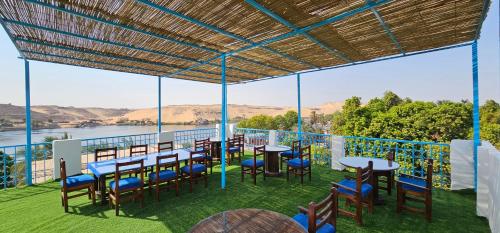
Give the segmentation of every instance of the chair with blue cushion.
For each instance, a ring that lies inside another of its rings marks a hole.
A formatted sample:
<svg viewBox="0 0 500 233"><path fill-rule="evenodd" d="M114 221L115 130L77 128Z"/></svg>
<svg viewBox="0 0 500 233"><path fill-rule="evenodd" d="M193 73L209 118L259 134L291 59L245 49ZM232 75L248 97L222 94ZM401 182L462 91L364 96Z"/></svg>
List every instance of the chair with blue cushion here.
<svg viewBox="0 0 500 233"><path fill-rule="evenodd" d="M159 142L157 145L157 151L160 152L169 152L173 151L173 141L168 141L164 142Z"/></svg>
<svg viewBox="0 0 500 233"><path fill-rule="evenodd" d="M432 187L433 165L433 160L428 158L427 163L427 173L425 178L418 177L407 175L400 175L399 179L396 181L397 185L397 212L398 214L402 212L402 210L424 214L424 215L429 223L432 218ZM422 202L424 203L424 209L420 209L412 206L405 205L407 200L409 201Z"/></svg>
<svg viewBox="0 0 500 233"><path fill-rule="evenodd" d="M234 134L233 137L234 139L238 139L237 140L236 146L239 147L239 156L244 156L244 149L245 139L245 135L243 134Z"/></svg>
<svg viewBox="0 0 500 233"><path fill-rule="evenodd" d="M299 155L297 158L289 159L287 162L287 182L289 179L289 175L291 171L295 176L300 176L301 182L302 185L303 183L303 177L306 175L310 176L309 177L309 181L311 181L311 150L311 146L309 145L307 146L299 149Z"/></svg>
<svg viewBox="0 0 500 233"><path fill-rule="evenodd" d="M197 140L195 138L194 143L193 151L204 151L206 155L207 159L208 165L210 168L210 174L212 174L213 166L213 158L211 154L211 143L209 138L205 138L207 139ZM200 162L204 162L201 160L200 158Z"/></svg>
<svg viewBox="0 0 500 233"><path fill-rule="evenodd" d="M115 206L115 215L118 216L119 214L119 207L123 200L131 199L135 201L140 198L140 203L141 209L143 206L143 201L144 197L143 193L144 189L144 160L140 159L127 162L116 162L115 169L114 180L109 183L109 203L110 207ZM122 176L128 174L140 174L139 177L135 177L121 178ZM128 196L121 196L126 193L132 193Z"/></svg>
<svg viewBox="0 0 500 233"><path fill-rule="evenodd" d="M147 144L143 144L141 145L131 145L129 148L129 157L141 156L149 154L148 153L148 146ZM148 168L146 167L145 175L147 176L149 172L148 173ZM151 167L151 171L152 173L152 169ZM136 175L137 177L137 174Z"/></svg>
<svg viewBox="0 0 500 233"><path fill-rule="evenodd" d="M310 233L336 233L336 220L338 208L338 193L336 188L332 187L329 196L323 200L319 203L311 202L307 209L303 207L298 207L300 213L294 216L293 219L303 226Z"/></svg>
<svg viewBox="0 0 500 233"><path fill-rule="evenodd" d="M288 162L288 160L296 158L298 158L300 154L301 142L300 140L296 140L292 142L292 145L291 150L280 153L280 169L283 170L283 162Z"/></svg>
<svg viewBox="0 0 500 233"><path fill-rule="evenodd" d="M235 154L238 154L238 159L241 165L241 157L242 159L241 149L239 145L240 138L228 138L226 141L226 158L228 158L228 164L232 164L231 163L235 156Z"/></svg>
<svg viewBox="0 0 500 233"><path fill-rule="evenodd" d="M150 194L154 184L156 191L156 198L158 202L160 200L159 196L160 190L160 184L166 183L165 187L169 188L171 187L175 188L177 197L179 194L179 184L178 179L179 175L179 171L178 154L177 154L158 156L156 158L156 163L155 172L150 173L148 182L149 184L149 192Z"/></svg>
<svg viewBox="0 0 500 233"><path fill-rule="evenodd" d="M61 189L61 199L65 212L68 212L68 199L77 197L85 195L88 195L89 199L92 199L92 203L95 204L95 189L94 182L95 180L93 176L89 175L85 175L85 174L67 177L66 172L66 163L62 157L60 160L60 175L61 179L60 183ZM70 196L67 193L80 190L84 190L87 189L87 192L83 193L80 193Z"/></svg>
<svg viewBox="0 0 500 233"><path fill-rule="evenodd" d="M190 154L189 160L187 165L181 168L181 181L188 180L190 185L190 193L193 189L193 182L197 182L200 179L204 179L206 189L208 186L208 181L207 179L208 175L207 170L207 166L208 160L205 151L191 151Z"/></svg>
<svg viewBox="0 0 500 233"><path fill-rule="evenodd" d="M261 145L263 146L255 146L254 149L253 159L248 159L241 162L241 180L243 183L245 174L249 174L253 177L254 183L255 186L256 184L256 176L262 173L264 181L266 177L265 170L265 145ZM262 160L258 159L257 158L257 157L261 157L262 155Z"/></svg>
<svg viewBox="0 0 500 233"><path fill-rule="evenodd" d="M367 206L369 213L373 213L373 162L369 160L368 166L364 168L358 167L356 170L356 178L347 177L343 180L337 183L333 182L333 186L338 190L338 196L346 199L346 209L339 209L339 213L344 215L350 217L354 218L359 225L362 225L362 214L363 206ZM349 208L351 204L354 204L356 211L351 213L347 208Z"/></svg>

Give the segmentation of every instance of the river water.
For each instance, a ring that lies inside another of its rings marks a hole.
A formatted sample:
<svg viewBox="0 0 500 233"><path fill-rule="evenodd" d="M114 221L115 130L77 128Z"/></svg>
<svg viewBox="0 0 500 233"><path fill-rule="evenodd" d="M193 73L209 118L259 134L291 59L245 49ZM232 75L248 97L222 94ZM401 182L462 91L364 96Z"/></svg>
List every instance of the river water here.
<svg viewBox="0 0 500 233"><path fill-rule="evenodd" d="M43 142L45 136L62 137L66 132L73 138L90 138L116 136L138 134L154 133L158 130L156 126L97 126L99 127L81 128L68 128L50 129L32 130L32 143ZM16 145L25 144L26 142L26 133L22 130L17 131L10 131L0 132L0 146ZM210 126L180 125L162 125L162 131L169 131L193 129L201 127L202 128L213 127Z"/></svg>

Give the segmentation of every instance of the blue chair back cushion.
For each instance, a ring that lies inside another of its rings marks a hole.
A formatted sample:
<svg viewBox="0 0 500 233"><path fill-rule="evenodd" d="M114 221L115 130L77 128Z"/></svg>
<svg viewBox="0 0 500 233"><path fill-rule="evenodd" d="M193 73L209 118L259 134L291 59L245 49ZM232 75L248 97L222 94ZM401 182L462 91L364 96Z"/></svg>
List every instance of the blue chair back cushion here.
<svg viewBox="0 0 500 233"><path fill-rule="evenodd" d="M229 150L229 153L233 153L240 152L240 148L238 147L231 147L227 150Z"/></svg>
<svg viewBox="0 0 500 233"><path fill-rule="evenodd" d="M299 167L300 169L301 165L301 161L300 158L294 158L296 159L292 159L288 161L288 165L292 167ZM303 165L304 167L308 167L310 165L310 161L307 159L303 159Z"/></svg>
<svg viewBox="0 0 500 233"><path fill-rule="evenodd" d="M301 225L307 230L308 230L308 216L302 213L300 213L296 215L292 218L296 221ZM328 223L326 223L318 229L317 230L316 232L319 233L335 233L336 231L335 227L332 225ZM318 223L321 221L317 220L317 224Z"/></svg>
<svg viewBox="0 0 500 233"><path fill-rule="evenodd" d="M400 176L399 180L404 182L412 184L423 187L426 187L426 181L421 179L416 179L408 177L403 177L405 176L401 177ZM423 192L426 190L421 188L415 187L410 185L402 184L402 188L405 190L408 190L416 192Z"/></svg>
<svg viewBox="0 0 500 233"><path fill-rule="evenodd" d="M339 184L350 188L356 190L356 180L350 179L345 179L341 181L340 180ZM364 183L361 187L361 194L362 198L364 198L371 192L373 188L372 185ZM347 195L355 195L355 193L353 191L345 189L341 187L339 187L338 192Z"/></svg>
<svg viewBox="0 0 500 233"><path fill-rule="evenodd" d="M193 173L201 173L205 171L206 169L205 165L203 164L193 164L192 167ZM182 166L181 171L184 173L190 174L189 165L187 165L183 167Z"/></svg>
<svg viewBox="0 0 500 233"><path fill-rule="evenodd" d="M94 177L90 175L78 175L76 176L67 177L66 179L67 187L69 188L76 187L81 185L93 183L94 181ZM61 187L63 186L63 182L61 179L60 183Z"/></svg>
<svg viewBox="0 0 500 233"><path fill-rule="evenodd" d="M241 166L246 167L253 167L254 165L254 160L252 159L249 159L242 161ZM256 160L256 167L260 167L264 166L264 161L262 160Z"/></svg>
<svg viewBox="0 0 500 233"><path fill-rule="evenodd" d="M175 172L171 170L163 170L159 172L159 174L160 180L164 180L171 179L176 177L176 172ZM149 174L149 178L153 181L157 181L156 180L157 177L156 172L153 172Z"/></svg>
<svg viewBox="0 0 500 233"><path fill-rule="evenodd" d="M118 180L118 189L121 190L133 188L139 188L141 185L141 179L136 177L128 177L130 178L126 178ZM110 182L109 185L112 190L115 190L115 182L114 180Z"/></svg>
<svg viewBox="0 0 500 233"><path fill-rule="evenodd" d="M291 149L290 151L286 151L281 153L281 156L291 158L293 154L293 159L294 158L299 157L299 155L300 155L298 151L295 151L292 153Z"/></svg>

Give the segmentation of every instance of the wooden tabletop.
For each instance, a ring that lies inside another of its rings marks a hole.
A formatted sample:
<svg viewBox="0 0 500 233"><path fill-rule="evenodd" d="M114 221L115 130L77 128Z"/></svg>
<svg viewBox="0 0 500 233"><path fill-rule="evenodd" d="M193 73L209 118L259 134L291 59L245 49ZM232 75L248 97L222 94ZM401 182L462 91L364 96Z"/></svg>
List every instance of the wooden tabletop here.
<svg viewBox="0 0 500 233"><path fill-rule="evenodd" d="M239 209L235 210L231 210L216 214L201 221L190 230L191 233L230 233L234 232L263 233L271 232L276 233L306 233L307 231L301 225L291 218L285 215L273 211L258 209Z"/></svg>

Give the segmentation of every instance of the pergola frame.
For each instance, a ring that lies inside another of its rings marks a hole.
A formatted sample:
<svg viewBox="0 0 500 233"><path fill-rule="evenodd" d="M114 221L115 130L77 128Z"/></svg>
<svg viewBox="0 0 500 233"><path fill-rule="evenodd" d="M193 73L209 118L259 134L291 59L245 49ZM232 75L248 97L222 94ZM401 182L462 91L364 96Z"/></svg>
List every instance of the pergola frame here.
<svg viewBox="0 0 500 233"><path fill-rule="evenodd" d="M158 78L158 133L161 133L161 78L185 79L213 83L218 81L206 75L220 75L220 82L222 86L222 128L221 132L222 152L226 150L227 98L227 85L259 81L288 76L296 75L297 85L298 134L301 138L302 125L301 118L301 93L300 86L302 74L351 66L387 60L467 46L471 46L472 50L473 104L473 112L475 184L477 183L477 148L480 144L479 109L479 103L477 43L483 22L490 4L490 0L482 0L482 11L476 28L474 37L460 43L454 43L444 46L431 47L427 49L407 52L401 42L377 8L393 1L389 0L365 0L363 4L317 22L300 27L281 16L277 13L254 0L244 0L248 5L292 31L274 36L257 42L168 8L149 0L135 0L139 3L163 13L180 19L202 28L225 36L248 45L223 51L179 39L119 22L109 20L51 4L41 0L23 0L23 2L43 7L78 17L174 43L216 55L207 59L199 60L185 56L118 42L97 38L44 26L0 17L0 22L19 52L20 56L25 62L26 127L27 142L26 159L26 183L30 186L32 182L31 171L31 120L30 97L30 77L29 60L37 60L24 55L28 53L46 57L76 61L86 64L94 63L101 65L100 69L117 70L109 67L121 67L123 72L150 74L154 73ZM345 53L310 34L313 30L336 23L367 11L372 13L389 40L399 53L362 60L355 60ZM195 63L195 65L183 67L125 56L110 55L103 52L89 51L53 43L44 42L28 38L24 38L14 35L11 31L10 25L16 25L26 28L64 35L103 44ZM320 66L268 46L298 36L302 36L337 59L342 60L341 64L330 66ZM68 52L84 53L89 55L140 63L138 66L130 66L100 61L94 61L80 57L61 55L23 49L20 43L44 46ZM239 55L245 52L259 48L305 67L298 70L293 70ZM274 75L240 67L226 67L226 61L229 57L257 66L281 73ZM168 67L175 70L168 73L162 73L158 70L146 67L145 65ZM225 189L225 156L221 156L222 167L221 188ZM215 67L220 66L220 72L198 69L206 66ZM226 75L227 69L239 73L239 75ZM48 60L49 62L76 65L73 63L57 62ZM239 76L243 74L258 77L252 78ZM220 60L220 65L214 61Z"/></svg>

